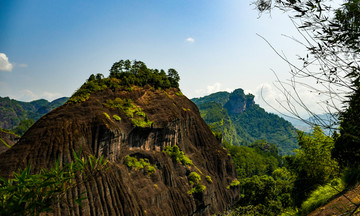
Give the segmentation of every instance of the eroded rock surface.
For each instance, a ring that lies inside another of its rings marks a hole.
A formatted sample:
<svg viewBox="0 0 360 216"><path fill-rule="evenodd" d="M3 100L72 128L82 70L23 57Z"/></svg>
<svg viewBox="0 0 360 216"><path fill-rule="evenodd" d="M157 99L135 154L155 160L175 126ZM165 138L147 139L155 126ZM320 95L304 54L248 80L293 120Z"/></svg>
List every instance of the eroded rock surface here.
<svg viewBox="0 0 360 216"><path fill-rule="evenodd" d="M18 143L9 150L0 155L0 176L7 177L11 176L12 172L24 167L29 163L36 170L53 165L58 157L62 163L72 161L72 151L82 149L84 154L102 156L109 160L109 169L103 171L93 179L82 184L68 193L69 204L62 204L56 207L55 215L209 215L226 210L238 197L238 191L226 188L236 177L235 169L226 150L222 148L206 124L201 118L197 108L190 100L180 94L176 94L177 89L159 90L148 88L135 88L131 91L112 91L108 89L92 94L86 102L73 104L66 104L49 113L34 124ZM136 127L122 111L104 106L106 99L125 98L130 99L146 113L149 120L155 122L149 127ZM134 156L138 158L147 158L151 164L157 167L155 173L150 175L140 170L129 169L123 162L126 155ZM162 151L165 146L178 146L192 161L194 165L186 166L171 159L167 154ZM187 193L191 188L187 177L190 172L198 172L202 178L201 183L206 186L205 192L191 195ZM74 204L71 200L84 191L88 197L81 206ZM211 177L212 183L205 180L206 175ZM120 121L114 120L113 115L121 117ZM81 178L76 180L81 183Z"/></svg>

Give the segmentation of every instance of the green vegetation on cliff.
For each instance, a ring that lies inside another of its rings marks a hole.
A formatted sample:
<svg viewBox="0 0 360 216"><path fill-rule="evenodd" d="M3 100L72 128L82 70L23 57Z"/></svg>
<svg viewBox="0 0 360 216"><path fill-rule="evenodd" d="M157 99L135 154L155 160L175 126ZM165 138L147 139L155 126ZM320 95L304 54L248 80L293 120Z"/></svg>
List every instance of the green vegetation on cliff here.
<svg viewBox="0 0 360 216"><path fill-rule="evenodd" d="M192 161L185 155L183 151L181 151L177 145L173 145L175 146L166 146L164 150L162 151L169 155L169 157L173 159L175 161L183 164L184 165L190 166L193 165Z"/></svg>
<svg viewBox="0 0 360 216"><path fill-rule="evenodd" d="M42 169L38 174L32 174L32 172L30 164L24 169L14 173L14 177L9 179L0 178L0 215L40 215L44 213L48 213L53 212L53 208L67 199L67 193L79 184L76 180L81 174L83 182L85 182L96 175L99 171L104 169L107 165L107 160L100 158L96 158L93 156L88 156L87 158L81 157L81 154L73 153L75 160L69 163L60 164L59 159L51 169ZM82 194L78 194L75 203L81 205L82 200L87 198Z"/></svg>
<svg viewBox="0 0 360 216"><path fill-rule="evenodd" d="M114 63L110 70L110 74L108 78L104 78L102 74L91 75L88 79L72 96L69 100L69 103L80 103L86 101L90 97L91 93L107 89L111 89L113 91L120 87L127 90L131 91L132 86L138 86L143 87L147 85L157 89L179 88L180 77L178 73L175 69L168 69L167 75L164 70L152 69L146 67L145 63L139 61L121 60Z"/></svg>

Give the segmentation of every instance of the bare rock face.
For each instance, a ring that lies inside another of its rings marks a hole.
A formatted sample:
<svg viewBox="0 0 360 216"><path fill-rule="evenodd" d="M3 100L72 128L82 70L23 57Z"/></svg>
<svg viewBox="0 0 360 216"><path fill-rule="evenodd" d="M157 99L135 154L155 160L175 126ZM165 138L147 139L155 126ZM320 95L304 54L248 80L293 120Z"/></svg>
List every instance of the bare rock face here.
<svg viewBox="0 0 360 216"><path fill-rule="evenodd" d="M228 112L230 115L235 114L239 114L243 112L248 108L255 104L254 99L254 95L251 94L245 95L243 89L236 89L230 94L229 99L229 100L224 106L228 111Z"/></svg>
<svg viewBox="0 0 360 216"><path fill-rule="evenodd" d="M239 198L236 190L226 188L236 177L235 168L226 150L222 148L206 124L201 118L196 105L182 95L177 93L178 89L159 90L134 87L132 91L125 91L108 89L92 94L86 102L73 104L66 104L54 110L35 123L16 145L4 153L0 155L0 176L10 177L13 171L25 167L29 162L36 171L44 167L51 167L58 157L62 163L72 161L72 151L82 149L83 153L99 157L104 156L109 162L109 169L105 170L89 181L82 183L78 178L79 186L68 194L69 204L58 205L55 209L55 215L209 215L223 211L230 207L233 202ZM110 108L104 105L107 100L117 98L129 98L146 114L149 120L155 122L149 127L139 127L134 125L129 117L121 110ZM155 168L155 173L149 175L141 170L131 169L124 164L124 158L128 155L140 158L146 158ZM178 146L193 162L193 166L186 166L171 159L166 153L162 152L166 146ZM201 177L201 183L207 187L202 193L187 194L191 187L187 178L190 172L197 172ZM79 206L70 201L83 191L88 198ZM113 119L113 114L121 117L121 121ZM206 176L211 176L212 182L206 180Z"/></svg>

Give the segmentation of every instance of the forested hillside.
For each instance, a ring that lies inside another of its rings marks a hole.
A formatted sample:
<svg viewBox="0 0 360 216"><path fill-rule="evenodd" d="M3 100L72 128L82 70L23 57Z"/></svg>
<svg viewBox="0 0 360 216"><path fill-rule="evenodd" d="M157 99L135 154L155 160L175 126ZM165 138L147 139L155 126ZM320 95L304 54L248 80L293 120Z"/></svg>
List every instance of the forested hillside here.
<svg viewBox="0 0 360 216"><path fill-rule="evenodd" d="M297 135L296 130L292 124L282 118L272 113L268 113L262 108L254 102L254 96L250 94L245 95L242 89L238 89L231 93L225 92L219 92L200 98L191 99L198 107L203 118L213 131L222 133L223 139L230 144L235 145L244 145L246 146L258 140L263 140L276 145L282 155L292 154L292 151L297 148L296 139Z"/></svg>
<svg viewBox="0 0 360 216"><path fill-rule="evenodd" d="M67 101L68 97L63 97L50 102L44 99L41 99L29 102L24 102L15 100L8 97L3 97L5 98L0 97L0 128L9 129L20 135L21 135L36 121L41 117L55 108L61 106Z"/></svg>

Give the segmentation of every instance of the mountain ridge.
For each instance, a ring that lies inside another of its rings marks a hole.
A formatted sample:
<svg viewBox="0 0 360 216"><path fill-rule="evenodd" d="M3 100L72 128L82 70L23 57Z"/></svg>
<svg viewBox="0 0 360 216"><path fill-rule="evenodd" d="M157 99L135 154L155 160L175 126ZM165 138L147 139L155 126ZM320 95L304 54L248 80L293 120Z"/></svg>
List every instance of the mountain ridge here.
<svg viewBox="0 0 360 216"><path fill-rule="evenodd" d="M50 102L45 99L40 99L28 102L19 101L14 99L10 99L9 97L0 97L0 128L8 129L10 130L15 128L22 121L32 119L36 121L45 114L54 109L65 103L68 99L68 97L62 97L54 100Z"/></svg>
<svg viewBox="0 0 360 216"><path fill-rule="evenodd" d="M281 154L292 154L292 151L298 147L296 139L297 135L295 127L289 122L275 114L268 113L254 101L255 96L251 94L246 95L240 87L231 93L225 92L218 92L204 97L191 99L199 108L201 115L208 124L212 130L223 133L224 141L234 145L248 145L257 140L264 140L276 144L279 149Z"/></svg>

